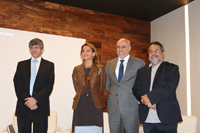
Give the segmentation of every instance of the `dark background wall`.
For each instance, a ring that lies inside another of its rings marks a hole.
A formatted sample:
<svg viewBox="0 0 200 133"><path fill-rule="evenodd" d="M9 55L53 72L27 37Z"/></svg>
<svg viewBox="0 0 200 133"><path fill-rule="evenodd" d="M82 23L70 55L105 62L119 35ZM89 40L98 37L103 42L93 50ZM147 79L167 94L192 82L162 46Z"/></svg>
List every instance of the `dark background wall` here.
<svg viewBox="0 0 200 133"><path fill-rule="evenodd" d="M147 49L149 45L150 39L150 22L109 14L78 8L46 2L35 0L0 0L0 27L14 29L36 32L43 33L58 35L66 36L70 37L83 38L97 47L101 60L102 64L106 66L106 62L116 57L117 57L116 50L116 43L118 39L122 38L126 38L130 40L132 49L130 53L131 55L139 58L144 60L147 65L148 61L147 54ZM107 92L105 92L105 99L107 99ZM58 44L54 44L59 46L59 41Z"/></svg>

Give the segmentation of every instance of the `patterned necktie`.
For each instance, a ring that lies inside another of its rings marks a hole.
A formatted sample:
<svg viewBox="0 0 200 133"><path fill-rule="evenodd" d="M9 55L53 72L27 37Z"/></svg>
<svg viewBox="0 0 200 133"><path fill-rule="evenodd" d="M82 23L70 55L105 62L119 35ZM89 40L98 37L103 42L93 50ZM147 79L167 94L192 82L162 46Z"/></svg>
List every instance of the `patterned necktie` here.
<svg viewBox="0 0 200 133"><path fill-rule="evenodd" d="M123 76L124 66L123 64L124 60L120 60L121 62L119 69L118 82L118 84L121 80Z"/></svg>
<svg viewBox="0 0 200 133"><path fill-rule="evenodd" d="M37 60L32 60L33 62L31 73L30 87L30 94L32 97L33 88L36 76L36 72L37 68L36 63L39 61Z"/></svg>

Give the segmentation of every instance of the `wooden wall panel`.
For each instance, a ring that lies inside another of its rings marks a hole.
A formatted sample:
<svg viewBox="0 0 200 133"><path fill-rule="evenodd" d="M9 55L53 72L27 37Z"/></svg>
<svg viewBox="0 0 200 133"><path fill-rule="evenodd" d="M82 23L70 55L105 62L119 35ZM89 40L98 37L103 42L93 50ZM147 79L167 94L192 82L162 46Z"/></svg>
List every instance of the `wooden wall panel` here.
<svg viewBox="0 0 200 133"><path fill-rule="evenodd" d="M130 40L132 48L131 55L142 59L148 64L147 49L149 45L150 39L150 22L120 16L98 12L74 7L56 4L37 0L0 0L0 10L1 8L0 17L0 27L43 33L59 35L71 37L83 38L90 42L99 42L96 44L101 44L101 48L97 50L101 57L101 61L103 65L106 65L106 62L116 57L117 57L116 50L116 43L121 37L126 38ZM107 96L107 92L105 92L105 100Z"/></svg>

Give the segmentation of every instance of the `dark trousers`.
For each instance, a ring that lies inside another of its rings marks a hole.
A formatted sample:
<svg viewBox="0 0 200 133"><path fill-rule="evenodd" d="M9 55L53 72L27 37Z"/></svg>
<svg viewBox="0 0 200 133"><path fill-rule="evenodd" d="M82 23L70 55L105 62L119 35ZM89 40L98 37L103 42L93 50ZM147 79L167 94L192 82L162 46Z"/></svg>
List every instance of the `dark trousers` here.
<svg viewBox="0 0 200 133"><path fill-rule="evenodd" d="M177 123L175 124L167 124L167 125L160 123L145 123L143 124L144 132L145 133L177 133L177 128L178 124Z"/></svg>
<svg viewBox="0 0 200 133"><path fill-rule="evenodd" d="M31 127L33 121L33 133L47 133L48 125L48 116L35 116L33 111L29 116L25 117L19 117L19 116L17 117L18 129L18 133L31 133Z"/></svg>

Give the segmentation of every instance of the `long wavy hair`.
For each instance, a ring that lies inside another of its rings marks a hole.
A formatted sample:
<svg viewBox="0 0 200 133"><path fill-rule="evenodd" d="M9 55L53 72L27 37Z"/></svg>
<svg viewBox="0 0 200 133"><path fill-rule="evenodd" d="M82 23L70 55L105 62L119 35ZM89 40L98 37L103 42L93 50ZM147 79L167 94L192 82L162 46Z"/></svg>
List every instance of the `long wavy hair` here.
<svg viewBox="0 0 200 133"><path fill-rule="evenodd" d="M82 45L80 55L83 63L84 61L84 59L82 57L83 47L85 46L89 46L92 50L92 52L95 52L95 55L92 60L93 60L93 63L97 66L101 65L100 64L99 58L97 52L96 48L94 47L95 46L90 43L86 42L86 43Z"/></svg>

